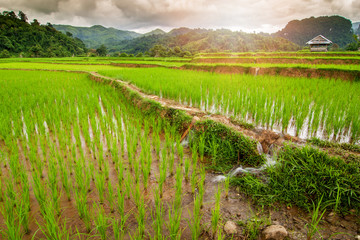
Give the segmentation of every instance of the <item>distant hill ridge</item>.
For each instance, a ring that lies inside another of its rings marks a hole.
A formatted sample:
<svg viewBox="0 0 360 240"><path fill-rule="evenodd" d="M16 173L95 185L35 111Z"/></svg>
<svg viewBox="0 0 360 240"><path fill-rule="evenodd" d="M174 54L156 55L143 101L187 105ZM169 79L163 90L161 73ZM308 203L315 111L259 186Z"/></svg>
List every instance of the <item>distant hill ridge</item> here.
<svg viewBox="0 0 360 240"><path fill-rule="evenodd" d="M53 24L54 28L64 33L68 32L72 34L73 36L78 38L82 40L88 48L98 48L103 44L107 46L119 43L119 41L128 40L141 36L142 34L137 33L132 31L119 30L114 28L107 28L103 26L99 25L95 25L90 27L79 27L68 25L57 25Z"/></svg>

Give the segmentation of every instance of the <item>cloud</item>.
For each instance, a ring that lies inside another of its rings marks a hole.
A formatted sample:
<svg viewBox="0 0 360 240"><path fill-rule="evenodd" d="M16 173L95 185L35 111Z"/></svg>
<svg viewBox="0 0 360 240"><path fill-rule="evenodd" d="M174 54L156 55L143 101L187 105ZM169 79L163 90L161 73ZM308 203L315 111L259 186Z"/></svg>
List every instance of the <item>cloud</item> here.
<svg viewBox="0 0 360 240"><path fill-rule="evenodd" d="M87 26L98 24L121 29L149 29L158 27L167 29L179 26L209 28L229 28L235 30L258 30L273 31L284 27L290 20L307 18L311 16L340 15L355 21L360 21L360 1L356 0L262 0L172 0L50 0L0 0L0 6L6 10L23 10L30 18L37 18L42 24L47 22Z"/></svg>

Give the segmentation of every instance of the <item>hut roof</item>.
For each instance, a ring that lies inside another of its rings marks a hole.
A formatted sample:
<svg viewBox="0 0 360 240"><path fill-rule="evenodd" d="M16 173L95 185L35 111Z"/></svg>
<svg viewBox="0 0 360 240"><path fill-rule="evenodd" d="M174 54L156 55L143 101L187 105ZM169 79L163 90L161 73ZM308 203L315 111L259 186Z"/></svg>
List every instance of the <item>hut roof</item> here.
<svg viewBox="0 0 360 240"><path fill-rule="evenodd" d="M311 45L312 44L332 44L332 41L331 41L323 36L321 35L319 35L317 36L311 40L306 43L307 44Z"/></svg>

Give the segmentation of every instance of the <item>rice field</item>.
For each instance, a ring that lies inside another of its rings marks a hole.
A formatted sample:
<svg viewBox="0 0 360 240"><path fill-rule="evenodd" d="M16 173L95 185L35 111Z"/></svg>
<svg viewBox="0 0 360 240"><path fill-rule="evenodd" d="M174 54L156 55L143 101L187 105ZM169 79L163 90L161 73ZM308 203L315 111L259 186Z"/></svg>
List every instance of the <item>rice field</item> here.
<svg viewBox="0 0 360 240"><path fill-rule="evenodd" d="M228 75L221 74L160 68L142 69L124 69L114 71L100 71L101 74L125 80L130 82L148 93L162 96L162 97L176 100L183 104L196 107L214 114L221 114L233 117L242 121L253 123L257 126L290 134L304 138L318 137L329 140L355 143L359 140L360 132L360 107L358 99L360 98L360 82L348 82L336 80L297 78L274 76Z"/></svg>
<svg viewBox="0 0 360 240"><path fill-rule="evenodd" d="M163 239L165 235L172 239L198 239L204 228L200 209L203 205L205 188L205 172L195 151L191 157L180 143L180 137L175 126L171 126L161 119L154 116L145 116L137 109L127 103L121 93L114 88L91 81L86 74L33 71L23 72L0 70L1 99L0 134L0 160L1 172L0 181L1 215L0 220L2 239L86 239L90 238L103 239ZM214 216L214 221L219 221L219 215ZM216 233L221 234L222 229L216 229ZM222 192L219 186L218 200Z"/></svg>
<svg viewBox="0 0 360 240"><path fill-rule="evenodd" d="M288 77L264 75L228 74L183 70L185 64L203 65L180 59L135 58L125 59L107 57L102 58L16 59L0 60L0 202L0 239L209 239L254 239L259 236L261 229L276 221L291 228L291 239L312 239L315 233L331 238L334 233L345 238L355 235L360 208L360 160L359 153L360 127L360 82L335 79ZM207 116L225 116L246 126L253 132L268 130L282 136L288 135L307 140L318 147L333 149L328 153L310 146L300 146L285 142L269 156L256 149L259 143L221 123L209 120L196 122L190 131L192 119L182 111L167 108L152 100L145 100L123 83L89 77L89 72L122 80L148 94L157 95L164 100L170 99L185 106L195 107L205 112ZM239 64L248 67L273 67L333 68L358 71L357 65L251 64ZM309 54L279 53L256 53L256 57L304 57ZM227 234L223 227L227 220L234 220L239 231L236 235ZM329 54L315 54L308 57L321 58L358 58L355 54L333 56ZM337 225L320 220L322 216L328 217L335 213L341 223ZM292 222L292 216L302 218L301 222ZM346 214L350 214L346 221L340 218ZM234 54L237 58L247 54ZM142 65L158 65L149 68ZM188 138L183 139L189 129Z"/></svg>

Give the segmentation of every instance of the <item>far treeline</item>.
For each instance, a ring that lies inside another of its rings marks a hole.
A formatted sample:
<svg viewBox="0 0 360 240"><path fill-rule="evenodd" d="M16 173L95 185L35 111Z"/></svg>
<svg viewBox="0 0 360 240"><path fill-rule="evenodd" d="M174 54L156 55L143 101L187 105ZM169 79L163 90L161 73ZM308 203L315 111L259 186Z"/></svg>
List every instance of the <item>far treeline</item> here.
<svg viewBox="0 0 360 240"><path fill-rule="evenodd" d="M21 11L19 11L17 15L12 11L5 11L0 14L0 57L8 57L12 56L27 57L63 57L83 55L86 54L87 50L84 44L80 39L69 36L58 31L49 23L42 25L35 19L29 24L26 14Z"/></svg>
<svg viewBox="0 0 360 240"><path fill-rule="evenodd" d="M299 46L281 37L274 37L268 34L253 34L242 32L235 32L225 29L214 30L200 29L179 28L173 30L166 34L156 34L139 37L134 39L121 41L118 45L109 46L109 52L124 52L132 54L136 54L140 52L144 52L148 51L155 46L159 45L164 49L163 53L175 48L176 47L180 47L183 51L187 51L192 53L203 52L222 52L226 51L233 52L262 51L295 51L300 49Z"/></svg>

